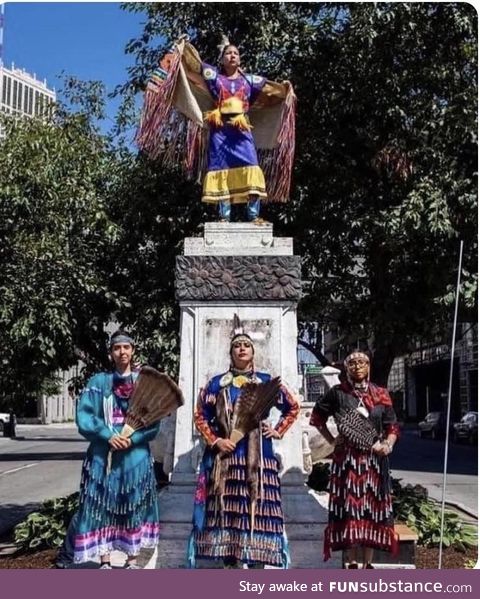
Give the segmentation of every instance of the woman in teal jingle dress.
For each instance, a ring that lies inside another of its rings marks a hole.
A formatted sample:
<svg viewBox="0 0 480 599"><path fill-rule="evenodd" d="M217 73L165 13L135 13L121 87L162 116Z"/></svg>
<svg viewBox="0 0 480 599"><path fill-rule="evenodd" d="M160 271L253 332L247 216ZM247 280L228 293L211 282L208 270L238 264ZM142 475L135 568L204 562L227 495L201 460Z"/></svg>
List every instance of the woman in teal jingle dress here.
<svg viewBox="0 0 480 599"><path fill-rule="evenodd" d="M226 567L236 567L241 562L253 567L268 565L287 568L290 560L287 540L285 535L280 486L278 461L274 453L272 439L281 439L299 414L299 405L291 393L283 386L275 404L281 415L275 428L263 421L261 434L257 428L234 445L228 438L228 427L233 408L242 391L242 386L248 382L266 382L271 378L269 374L255 371L253 364L253 345L249 335L241 334L233 338L231 348L232 366L227 373L213 377L200 395L195 412L195 424L207 444L201 464L194 503L193 528L189 544L188 555L190 567L194 567L197 559L222 559ZM220 481L218 474L219 454L223 455L223 474Z"/></svg>
<svg viewBox="0 0 480 599"><path fill-rule="evenodd" d="M111 569L109 553L113 550L119 550L127 554L127 568L136 568L136 557L142 547L156 547L159 530L159 517L156 487L149 445L160 429L158 424L136 431L129 439L120 435L125 419L134 384L138 374L130 369L134 342L128 334L120 331L111 336L111 354L115 367L114 373L99 373L90 379L80 398L77 414L77 423L79 431L90 443L82 470L80 493L80 502L75 529L74 546L74 561L78 563L100 557L103 569ZM112 454L111 465L107 457L111 450Z"/></svg>

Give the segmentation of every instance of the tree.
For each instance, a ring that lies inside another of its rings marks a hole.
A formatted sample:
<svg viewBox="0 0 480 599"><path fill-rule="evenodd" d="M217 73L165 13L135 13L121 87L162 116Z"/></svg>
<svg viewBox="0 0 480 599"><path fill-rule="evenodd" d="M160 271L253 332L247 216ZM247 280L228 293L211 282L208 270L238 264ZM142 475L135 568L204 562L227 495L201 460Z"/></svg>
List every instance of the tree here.
<svg viewBox="0 0 480 599"><path fill-rule="evenodd" d="M76 364L80 358L88 363L98 365L103 359L105 342L104 323L126 302L123 297L111 291L103 259L117 239L118 227L107 215L106 207L115 193L116 182L120 175L121 164L113 150L91 123L96 112L69 112L59 106L41 119L21 119L4 116L0 122L5 136L0 140L0 249L0 333L2 340L2 396L20 396L22 401L41 392L42 386L49 385L56 372ZM98 88L90 86L90 93L98 98Z"/></svg>
<svg viewBox="0 0 480 599"><path fill-rule="evenodd" d="M145 13L147 18L143 34L126 47L137 59L123 93L140 90L164 49L180 34L187 32L203 56L213 60L221 31L242 47L249 71L266 73L273 78L291 78L298 96L297 145L293 192L290 204L270 207L268 212L277 222L277 234L293 235L302 258L308 291L298 314L304 322L312 321L343 331L345 350L350 340L361 339L373 350L376 380L385 383L394 357L410 351L417 339L432 340L445 335L451 315L459 239L465 239L466 253L463 276L462 305L464 318L473 318L476 300L476 71L476 14L470 4L443 4L243 3L234 5L213 3L128 3L125 9ZM188 200L198 202L198 194Z"/></svg>

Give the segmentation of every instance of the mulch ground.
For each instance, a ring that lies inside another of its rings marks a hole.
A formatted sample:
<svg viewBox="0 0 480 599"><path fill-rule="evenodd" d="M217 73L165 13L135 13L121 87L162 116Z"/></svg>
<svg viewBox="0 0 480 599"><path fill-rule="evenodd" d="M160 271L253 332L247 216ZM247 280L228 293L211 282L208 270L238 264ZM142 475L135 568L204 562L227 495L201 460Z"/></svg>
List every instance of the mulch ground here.
<svg viewBox="0 0 480 599"><path fill-rule="evenodd" d="M0 558L0 569L44 569L53 568L56 550L49 549L30 554L16 555ZM442 569L463 569L470 566L477 561L477 548L469 548L465 553L456 551L451 548L445 548L442 553ZM417 547L416 556L416 569L438 569L438 549L434 548Z"/></svg>
<svg viewBox="0 0 480 599"><path fill-rule="evenodd" d="M31 554L13 555L0 558L0 569L48 569L54 567L54 561L57 551L54 549L47 549L49 550L44 550Z"/></svg>
<svg viewBox="0 0 480 599"><path fill-rule="evenodd" d="M477 548L467 548L466 552L460 552L450 547L442 550L442 569L464 569L468 567L473 567L477 560L478 554ZM436 548L429 548L417 546L416 551L416 569L438 569L439 550Z"/></svg>

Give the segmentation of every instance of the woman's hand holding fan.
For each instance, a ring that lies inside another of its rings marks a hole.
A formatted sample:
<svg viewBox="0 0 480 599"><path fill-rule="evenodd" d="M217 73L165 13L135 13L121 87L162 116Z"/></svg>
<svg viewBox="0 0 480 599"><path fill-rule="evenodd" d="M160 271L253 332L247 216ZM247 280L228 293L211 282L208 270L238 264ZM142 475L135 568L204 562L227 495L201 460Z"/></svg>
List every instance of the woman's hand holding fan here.
<svg viewBox="0 0 480 599"><path fill-rule="evenodd" d="M242 388L242 393L235 404L234 408L230 440L236 444L246 435L251 431L258 427L260 422L269 415L267 414L273 406L281 388L281 380L279 376L264 383L247 383Z"/></svg>
<svg viewBox="0 0 480 599"><path fill-rule="evenodd" d="M134 391L130 400L125 423L119 435L115 435L110 439L111 445L124 445L120 439L127 441L135 431L156 424L163 418L169 415L184 404L183 394L179 388L169 376L145 365L141 370L135 385ZM107 472L111 469L111 448L108 458ZM127 449L123 446L119 449Z"/></svg>
<svg viewBox="0 0 480 599"><path fill-rule="evenodd" d="M111 447L111 450L121 450L128 449L131 445L131 439L122 436L117 433L110 438L108 442Z"/></svg>

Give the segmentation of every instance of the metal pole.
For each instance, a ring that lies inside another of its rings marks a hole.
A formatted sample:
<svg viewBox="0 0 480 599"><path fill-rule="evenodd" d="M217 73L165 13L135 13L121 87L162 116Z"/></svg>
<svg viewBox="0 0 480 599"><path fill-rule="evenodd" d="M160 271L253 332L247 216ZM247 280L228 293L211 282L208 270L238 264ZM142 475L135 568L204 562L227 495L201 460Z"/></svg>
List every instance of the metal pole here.
<svg viewBox="0 0 480 599"><path fill-rule="evenodd" d="M463 252L463 239L460 243L459 258L457 280L454 317L451 349L450 368L449 385L447 403L446 428L445 447L444 459L443 482L441 509L441 518L440 539L439 556L438 569L442 569L442 555L443 543L444 523L445 505L446 483L448 455L449 435L450 423L451 401L453 378L454 356L456 337L457 320L459 299L462 262Z"/></svg>

